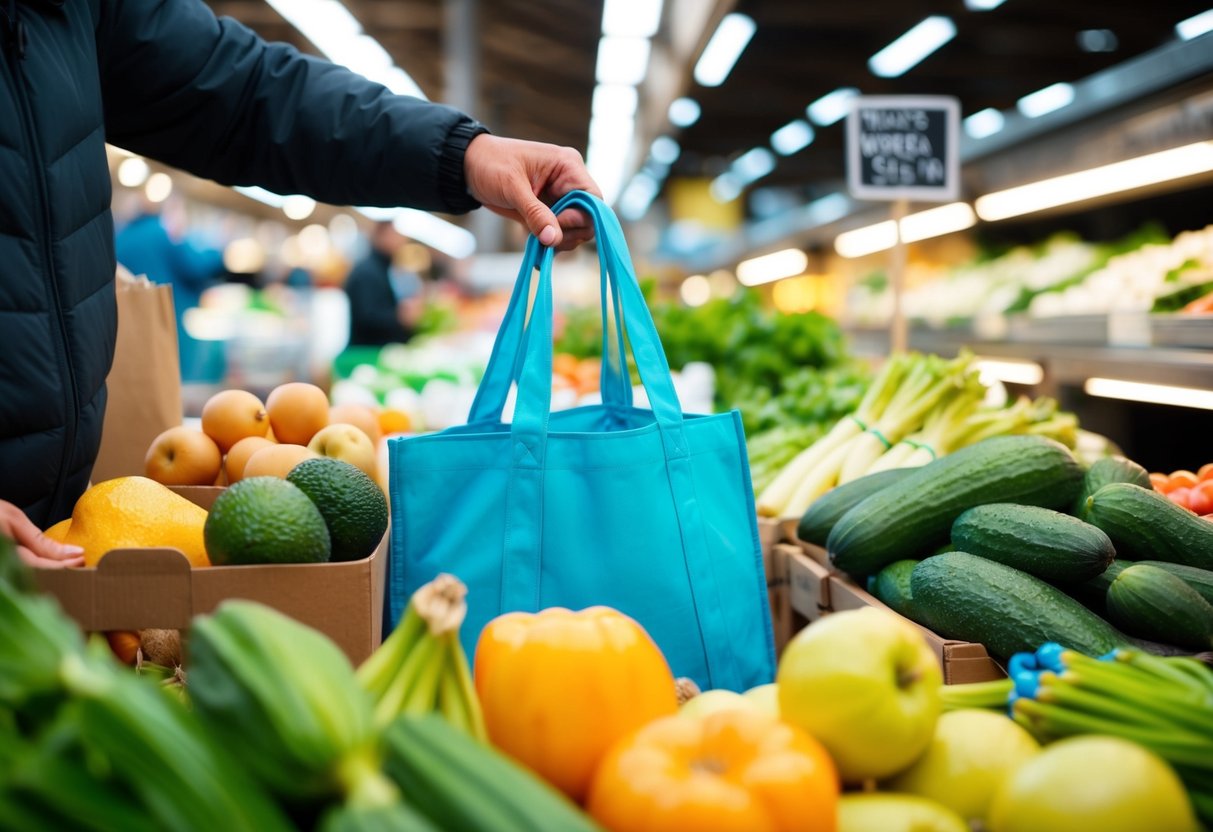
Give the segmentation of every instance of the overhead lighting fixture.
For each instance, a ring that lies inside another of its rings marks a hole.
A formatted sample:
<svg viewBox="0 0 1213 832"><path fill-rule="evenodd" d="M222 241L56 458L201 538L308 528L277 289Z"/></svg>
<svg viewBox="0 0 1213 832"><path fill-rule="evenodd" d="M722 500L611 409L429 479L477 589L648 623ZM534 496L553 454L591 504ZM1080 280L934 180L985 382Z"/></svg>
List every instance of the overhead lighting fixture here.
<svg viewBox="0 0 1213 832"><path fill-rule="evenodd" d="M995 380L1007 383L1033 386L1042 383L1044 376L1043 367L1037 362L981 358L975 363L981 380L987 383L991 380Z"/></svg>
<svg viewBox="0 0 1213 832"><path fill-rule="evenodd" d="M602 191L604 200L609 204L613 204L623 189L625 172L631 155L635 129L634 119L617 118L605 119L596 116L591 119L589 131L589 141L586 157L587 169Z"/></svg>
<svg viewBox="0 0 1213 832"><path fill-rule="evenodd" d="M117 169L117 178L120 184L129 188L139 187L147 180L151 170L143 157L133 156L122 160Z"/></svg>
<svg viewBox="0 0 1213 832"><path fill-rule="evenodd" d="M404 70L393 64L390 56L379 42L364 33L361 24L339 0L267 0L268 4L330 60L385 86L394 93L426 99L425 95L418 85Z"/></svg>
<svg viewBox="0 0 1213 832"><path fill-rule="evenodd" d="M263 268L265 263L265 251L261 244L254 238L241 238L231 241L225 248L222 256L225 269L234 274L255 274Z"/></svg>
<svg viewBox="0 0 1213 832"><path fill-rule="evenodd" d="M619 198L619 213L625 220L636 221L642 218L647 212L660 190L660 182L652 176L641 171L634 176Z"/></svg>
<svg viewBox="0 0 1213 832"><path fill-rule="evenodd" d="M151 175L146 182L145 191L145 195L149 202L156 204L164 202L171 194L173 187L173 183L171 177L167 174L162 172L158 172Z"/></svg>
<svg viewBox="0 0 1213 832"><path fill-rule="evenodd" d="M748 151L733 162L732 169L742 183L747 185L754 182L770 173L775 168L775 159L773 154L764 147L757 147Z"/></svg>
<svg viewBox="0 0 1213 832"><path fill-rule="evenodd" d="M668 111L668 118L675 127L686 128L697 122L701 114L701 107L695 100L688 97L680 97L671 102Z"/></svg>
<svg viewBox="0 0 1213 832"><path fill-rule="evenodd" d="M638 107L638 94L635 86L620 84L598 84L594 89L592 97L592 116L605 119L616 118L622 118L629 119L634 118Z"/></svg>
<svg viewBox="0 0 1213 832"><path fill-rule="evenodd" d="M711 299L712 288L708 279L703 275L691 275L682 282L680 289L680 296L685 304L692 307L701 306Z"/></svg>
<svg viewBox="0 0 1213 832"><path fill-rule="evenodd" d="M746 15L738 13L730 13L723 18L701 54L694 68L693 75L696 82L705 87L719 87L727 78L742 53L750 41L756 30L756 25L753 19Z"/></svg>
<svg viewBox="0 0 1213 832"><path fill-rule="evenodd" d="M933 15L924 19L871 57L867 63L871 72L880 77L891 78L901 76L955 37L957 32L954 22L947 16Z"/></svg>
<svg viewBox="0 0 1213 832"><path fill-rule="evenodd" d="M284 198L282 206L283 212L288 219L299 221L306 219L312 214L315 208L316 204L312 198L302 195L292 195Z"/></svg>
<svg viewBox="0 0 1213 832"><path fill-rule="evenodd" d="M1077 41L1080 48L1084 51L1090 53L1106 53L1115 51L1119 45L1118 37L1111 29L1088 29L1080 31L1077 35Z"/></svg>
<svg viewBox="0 0 1213 832"><path fill-rule="evenodd" d="M710 183L709 194L717 202L723 204L731 202L739 197L744 189L744 184L734 171L730 170L719 175Z"/></svg>
<svg viewBox="0 0 1213 832"><path fill-rule="evenodd" d="M1003 129L1005 122L1005 118L1002 112L993 108L986 108L971 115L964 119L964 128L967 134L974 139L982 139L995 134Z"/></svg>
<svg viewBox="0 0 1213 832"><path fill-rule="evenodd" d="M980 12L989 11L997 8L1003 4L1006 0L965 0L965 6L967 10Z"/></svg>
<svg viewBox="0 0 1213 832"><path fill-rule="evenodd" d="M850 210L850 200L844 193L836 192L813 201L806 206L806 212L811 222L820 225L835 221L845 216Z"/></svg>
<svg viewBox="0 0 1213 832"><path fill-rule="evenodd" d="M956 202L908 215L901 220L900 228L902 240L907 243L911 243L964 230L975 225L977 219L972 207L966 202Z"/></svg>
<svg viewBox="0 0 1213 832"><path fill-rule="evenodd" d="M1056 83L1020 98L1017 103L1018 110L1027 118L1036 118L1065 107L1071 103L1075 96L1074 88L1069 83Z"/></svg>
<svg viewBox="0 0 1213 832"><path fill-rule="evenodd" d="M804 251L793 248L778 251L774 253L739 262L736 272L738 281L744 286L751 287L802 274L808 266L808 258Z"/></svg>
<svg viewBox="0 0 1213 832"><path fill-rule="evenodd" d="M1091 377L1084 383L1084 390L1088 395L1137 402L1213 410L1213 391L1203 389L1147 383L1100 377Z"/></svg>
<svg viewBox="0 0 1213 832"><path fill-rule="evenodd" d="M659 30L663 4L662 0L605 0L602 21L602 34L608 36L631 37L652 37Z"/></svg>
<svg viewBox="0 0 1213 832"><path fill-rule="evenodd" d="M1178 37L1183 40L1191 40L1213 30L1213 8L1178 23L1175 27L1175 31Z"/></svg>
<svg viewBox="0 0 1213 832"><path fill-rule="evenodd" d="M647 72L651 46L649 40L644 38L603 36L599 42L596 69L596 79L599 84L612 84L637 85L643 81Z"/></svg>
<svg viewBox="0 0 1213 832"><path fill-rule="evenodd" d="M849 114L852 99L860 94L858 89L849 87L836 89L813 102L806 109L807 114L812 121L822 127L832 125Z"/></svg>
<svg viewBox="0 0 1213 832"><path fill-rule="evenodd" d="M681 148L677 141L668 136L659 136L653 142L650 148L650 157L659 164L667 166L672 165L679 157L681 153Z"/></svg>
<svg viewBox="0 0 1213 832"><path fill-rule="evenodd" d="M259 186L234 186L233 190L249 198L275 208L282 208L285 202L285 197L269 191Z"/></svg>
<svg viewBox="0 0 1213 832"><path fill-rule="evenodd" d="M476 252L476 237L466 229L423 211L404 208L358 207L355 211L374 222L392 222L398 232L456 259L466 258Z"/></svg>
<svg viewBox="0 0 1213 832"><path fill-rule="evenodd" d="M841 256L847 258L856 258L865 256L892 248L897 243L897 226L895 220L888 220L876 224L841 233L835 239L835 250Z"/></svg>
<svg viewBox="0 0 1213 832"><path fill-rule="evenodd" d="M976 200L975 205L978 216L987 221L999 220L1186 177L1213 171L1213 140L1188 145L988 194Z"/></svg>
<svg viewBox="0 0 1213 832"><path fill-rule="evenodd" d="M811 144L815 137L813 129L808 122L802 119L797 119L788 123L771 134L770 143L773 149L782 156L790 156L798 152Z"/></svg>

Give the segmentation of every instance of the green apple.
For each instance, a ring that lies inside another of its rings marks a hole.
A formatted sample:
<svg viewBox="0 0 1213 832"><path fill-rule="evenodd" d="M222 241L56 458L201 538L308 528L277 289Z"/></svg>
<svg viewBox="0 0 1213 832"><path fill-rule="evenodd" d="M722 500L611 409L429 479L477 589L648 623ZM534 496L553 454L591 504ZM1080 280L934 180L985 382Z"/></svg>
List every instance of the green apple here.
<svg viewBox="0 0 1213 832"><path fill-rule="evenodd" d="M718 711L739 709L760 711L759 705L741 694L732 691L720 689L706 691L695 696L682 705L679 711L679 715L697 718L701 718Z"/></svg>
<svg viewBox="0 0 1213 832"><path fill-rule="evenodd" d="M798 726L823 743L836 762L843 781L852 783L886 777L904 769L922 753L930 743L940 711L941 669L920 631L901 617L881 609L868 607L828 615L799 633L786 647L777 674L781 718Z"/></svg>
<svg viewBox="0 0 1213 832"><path fill-rule="evenodd" d="M925 753L908 768L894 777L886 784L890 790L930 798L958 813L968 822L985 821L995 792L1008 775L1039 752L1040 746L1027 731L1004 714L981 710L959 710L942 715L938 720L933 738Z"/></svg>
<svg viewBox="0 0 1213 832"><path fill-rule="evenodd" d="M377 457L373 443L361 429L351 424L335 423L325 427L316 433L308 444L308 448L320 456L335 458L356 466L373 479L375 479L377 470Z"/></svg>
<svg viewBox="0 0 1213 832"><path fill-rule="evenodd" d="M761 709L776 717L780 716L777 684L772 683L755 687L746 691L743 696L757 703Z"/></svg>
<svg viewBox="0 0 1213 832"><path fill-rule="evenodd" d="M1082 736L1055 742L1019 767L999 788L989 812L991 832L1068 832L1072 830L1093 830L1097 832L1195 832L1198 827L1187 793L1172 769L1161 758L1134 743L1108 736Z"/></svg>
<svg viewBox="0 0 1213 832"><path fill-rule="evenodd" d="M969 827L960 816L944 806L925 798L898 794L854 794L843 794L839 803L837 832L969 832Z"/></svg>

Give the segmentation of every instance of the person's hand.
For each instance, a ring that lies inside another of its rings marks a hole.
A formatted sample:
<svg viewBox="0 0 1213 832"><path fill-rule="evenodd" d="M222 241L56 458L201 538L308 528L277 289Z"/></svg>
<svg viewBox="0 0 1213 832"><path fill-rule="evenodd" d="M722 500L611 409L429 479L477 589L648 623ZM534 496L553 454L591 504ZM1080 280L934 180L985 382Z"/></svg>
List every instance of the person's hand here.
<svg viewBox="0 0 1213 832"><path fill-rule="evenodd" d="M32 566L43 568L56 568L80 566L83 562L83 548L59 543L48 538L35 526L17 506L0 500L0 533L10 537L17 545L17 551L22 560Z"/></svg>
<svg viewBox="0 0 1213 832"><path fill-rule="evenodd" d="M569 250L593 238L593 225L582 211L571 209L562 212L557 219L548 206L570 191L579 189L601 196L600 190L589 174L579 153L573 149L549 144L503 138L482 133L472 140L465 153L465 176L472 196L492 211L522 223L542 244L562 250Z"/></svg>

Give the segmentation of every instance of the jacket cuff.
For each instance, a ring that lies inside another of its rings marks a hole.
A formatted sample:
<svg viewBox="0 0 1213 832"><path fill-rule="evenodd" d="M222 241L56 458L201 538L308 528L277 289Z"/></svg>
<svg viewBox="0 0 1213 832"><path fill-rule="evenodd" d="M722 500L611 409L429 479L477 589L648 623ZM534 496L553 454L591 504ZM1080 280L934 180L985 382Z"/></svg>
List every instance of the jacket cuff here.
<svg viewBox="0 0 1213 832"><path fill-rule="evenodd" d="M469 117L464 117L449 130L443 145L438 170L439 193L448 213L459 214L464 213L480 207L480 203L472 197L468 189L464 165L466 150L471 141L477 136L489 132L483 125Z"/></svg>

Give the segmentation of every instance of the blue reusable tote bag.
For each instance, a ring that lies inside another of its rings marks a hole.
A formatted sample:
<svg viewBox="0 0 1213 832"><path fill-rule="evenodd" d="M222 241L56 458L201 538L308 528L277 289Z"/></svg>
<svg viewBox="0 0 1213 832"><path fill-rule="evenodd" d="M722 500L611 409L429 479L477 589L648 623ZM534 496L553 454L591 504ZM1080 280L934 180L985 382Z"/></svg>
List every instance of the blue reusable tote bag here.
<svg viewBox="0 0 1213 832"><path fill-rule="evenodd" d="M658 335L636 279L621 228L610 209L596 197L575 190L553 206L556 213L575 206L593 218L601 264L604 335L607 303L614 309L616 351L604 345L603 404L551 414L553 252L530 237L513 295L467 424L432 435L392 440L390 447L391 540L388 595L390 624L397 625L414 590L441 572L453 573L467 585L469 610L461 635L470 656L484 626L501 612L608 605L638 620L655 640L677 676L691 677L703 688L745 689L774 679L774 650L744 436L739 414L683 415ZM624 354L624 329L652 410L633 407ZM507 394L516 382L516 403L511 424L501 420ZM527 304L536 278L533 308L527 321Z"/></svg>

